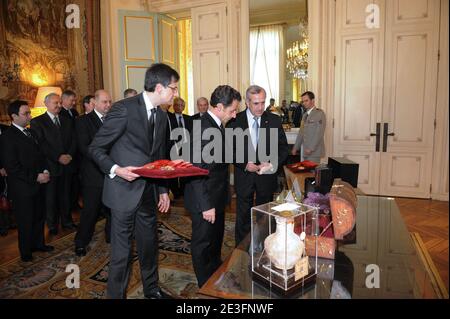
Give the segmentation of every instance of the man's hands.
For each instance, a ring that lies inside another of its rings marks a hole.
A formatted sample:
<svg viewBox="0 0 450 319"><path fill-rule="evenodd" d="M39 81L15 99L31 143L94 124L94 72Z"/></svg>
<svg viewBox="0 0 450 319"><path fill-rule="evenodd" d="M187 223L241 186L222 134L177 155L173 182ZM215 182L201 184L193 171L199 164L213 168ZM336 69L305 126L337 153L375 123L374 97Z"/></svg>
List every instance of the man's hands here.
<svg viewBox="0 0 450 319"><path fill-rule="evenodd" d="M209 222L213 224L214 224L215 220L215 208L213 208L203 212L202 214L204 219Z"/></svg>
<svg viewBox="0 0 450 319"><path fill-rule="evenodd" d="M167 193L163 193L165 194L160 194L159 197L158 210L162 213L166 213L169 211L170 205L170 201L169 197Z"/></svg>
<svg viewBox="0 0 450 319"><path fill-rule="evenodd" d="M60 164L64 165L68 165L72 160L72 156L68 154L64 154L60 155L60 156L58 160Z"/></svg>
<svg viewBox="0 0 450 319"><path fill-rule="evenodd" d="M246 170L250 172L258 172L260 168L260 166L255 164L252 162L248 162L247 167L246 165Z"/></svg>
<svg viewBox="0 0 450 319"><path fill-rule="evenodd" d="M297 152L297 150L293 148L291 151L291 155L297 155L298 150Z"/></svg>
<svg viewBox="0 0 450 319"><path fill-rule="evenodd" d="M128 167L117 167L114 172L116 175L130 182L134 181L136 178L141 177L131 171L134 170L138 168L139 167L130 166L126 166Z"/></svg>
<svg viewBox="0 0 450 319"><path fill-rule="evenodd" d="M307 155L311 155L312 154L312 150L308 149L304 149L304 154Z"/></svg>
<svg viewBox="0 0 450 319"><path fill-rule="evenodd" d="M37 178L37 182L40 184L44 184L49 182L50 181L50 177L49 173L42 173L38 174Z"/></svg>

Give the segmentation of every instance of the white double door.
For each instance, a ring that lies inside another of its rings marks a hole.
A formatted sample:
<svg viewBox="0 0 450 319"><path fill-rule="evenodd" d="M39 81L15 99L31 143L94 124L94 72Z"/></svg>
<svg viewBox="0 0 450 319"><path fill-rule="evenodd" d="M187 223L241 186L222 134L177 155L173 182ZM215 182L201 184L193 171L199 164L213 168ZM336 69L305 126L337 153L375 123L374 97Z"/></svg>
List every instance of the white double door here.
<svg viewBox="0 0 450 319"><path fill-rule="evenodd" d="M359 163L358 187L367 194L424 198L430 197L437 81L438 75L438 65L440 0L336 0L336 44L334 129L333 138L333 156L342 156ZM375 9L374 24L379 17L379 27L369 28L367 23L368 17L373 11L366 12L366 8ZM375 13L379 8L379 16Z"/></svg>

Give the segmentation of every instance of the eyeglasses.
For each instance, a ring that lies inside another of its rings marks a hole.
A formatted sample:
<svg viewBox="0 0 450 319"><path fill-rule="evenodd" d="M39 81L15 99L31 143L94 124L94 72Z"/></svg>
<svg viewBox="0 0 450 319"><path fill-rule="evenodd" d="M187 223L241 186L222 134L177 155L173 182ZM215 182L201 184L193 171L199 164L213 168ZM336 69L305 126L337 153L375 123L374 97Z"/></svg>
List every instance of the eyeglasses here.
<svg viewBox="0 0 450 319"><path fill-rule="evenodd" d="M172 91L177 92L178 92L178 87L172 87L168 85L167 87L171 89Z"/></svg>

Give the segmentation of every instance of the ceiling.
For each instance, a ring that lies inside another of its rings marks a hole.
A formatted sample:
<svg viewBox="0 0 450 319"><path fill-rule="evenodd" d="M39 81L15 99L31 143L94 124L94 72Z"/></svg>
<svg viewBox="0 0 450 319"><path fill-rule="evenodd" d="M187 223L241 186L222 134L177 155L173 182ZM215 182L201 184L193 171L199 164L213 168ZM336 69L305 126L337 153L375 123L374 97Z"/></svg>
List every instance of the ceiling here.
<svg viewBox="0 0 450 319"><path fill-rule="evenodd" d="M249 0L250 18L250 25L262 24L279 23L285 22L289 24L298 23L299 19L307 15L307 0Z"/></svg>
<svg viewBox="0 0 450 319"><path fill-rule="evenodd" d="M283 7L287 7L300 6L301 8L305 8L306 6L306 0L250 0L249 5L250 11L259 10L278 9L276 8Z"/></svg>

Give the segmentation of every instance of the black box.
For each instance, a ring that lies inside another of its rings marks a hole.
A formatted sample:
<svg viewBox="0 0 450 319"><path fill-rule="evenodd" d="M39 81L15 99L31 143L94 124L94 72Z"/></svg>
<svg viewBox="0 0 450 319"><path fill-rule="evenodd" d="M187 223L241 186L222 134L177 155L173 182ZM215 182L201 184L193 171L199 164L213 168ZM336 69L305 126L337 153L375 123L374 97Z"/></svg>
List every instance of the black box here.
<svg viewBox="0 0 450 319"><path fill-rule="evenodd" d="M324 164L321 164L315 168L315 181L316 191L317 191L323 194L330 192L333 182L333 175L332 170L328 165Z"/></svg>
<svg viewBox="0 0 450 319"><path fill-rule="evenodd" d="M328 157L328 165L332 170L333 180L336 178L340 178L344 181L349 183L355 188L357 187L358 179L359 164L352 161L346 158L342 157Z"/></svg>

